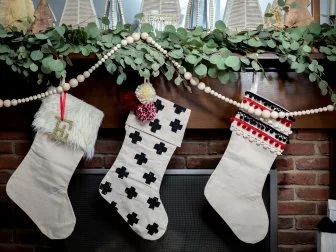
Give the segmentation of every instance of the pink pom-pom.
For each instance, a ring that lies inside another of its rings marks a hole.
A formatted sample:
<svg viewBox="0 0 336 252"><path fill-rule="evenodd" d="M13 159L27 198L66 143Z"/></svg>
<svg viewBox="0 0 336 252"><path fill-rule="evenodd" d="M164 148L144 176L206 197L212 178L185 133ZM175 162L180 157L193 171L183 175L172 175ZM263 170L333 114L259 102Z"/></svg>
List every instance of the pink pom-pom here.
<svg viewBox="0 0 336 252"><path fill-rule="evenodd" d="M157 112L155 105L152 101L151 103L144 104L140 104L137 108L135 112L136 115L139 120L144 121L151 121L155 119Z"/></svg>

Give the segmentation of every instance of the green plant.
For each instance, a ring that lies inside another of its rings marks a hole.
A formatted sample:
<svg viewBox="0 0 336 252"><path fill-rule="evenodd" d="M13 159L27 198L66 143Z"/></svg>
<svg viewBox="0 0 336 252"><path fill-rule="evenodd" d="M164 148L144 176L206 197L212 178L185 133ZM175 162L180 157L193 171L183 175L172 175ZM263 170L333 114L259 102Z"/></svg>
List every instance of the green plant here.
<svg viewBox="0 0 336 252"><path fill-rule="evenodd" d="M336 30L329 26L313 23L307 27L303 27L279 29L259 27L255 30L231 34L222 21L218 21L214 30L210 32L204 32L200 26L190 31L183 28L177 28L168 24L163 31L155 31L150 24L143 24L140 32L147 32L168 52L169 56L177 61L189 71L201 78L207 76L219 79L223 84L237 80L237 73L245 71L247 67L252 67L256 71L264 71L258 60L258 54L265 53L272 53L278 56L280 62L289 64L291 69L298 73L306 73L312 82L317 82L323 95L329 94L333 102L336 102L336 94L324 79L324 68L319 62L310 58L310 54L314 47L330 61L336 61ZM75 53L87 56L94 52L99 59L107 51L138 29L137 25L119 25L113 30L100 30L94 23L90 23L84 28L74 28L64 25L51 28L39 34L24 34L15 30L7 31L0 25L0 60L6 63L14 71L27 76L32 73L44 74L48 79L53 76L57 78L66 77L66 66L72 64L68 54ZM109 59L105 61L106 70L110 73L117 75L117 84L122 84L127 78L126 72L129 67L138 72L140 76L147 77L152 76L156 77L162 73L169 81L173 80L178 84L182 82L182 78L177 74L173 65L165 59L161 52L150 45L140 41L119 50Z"/></svg>

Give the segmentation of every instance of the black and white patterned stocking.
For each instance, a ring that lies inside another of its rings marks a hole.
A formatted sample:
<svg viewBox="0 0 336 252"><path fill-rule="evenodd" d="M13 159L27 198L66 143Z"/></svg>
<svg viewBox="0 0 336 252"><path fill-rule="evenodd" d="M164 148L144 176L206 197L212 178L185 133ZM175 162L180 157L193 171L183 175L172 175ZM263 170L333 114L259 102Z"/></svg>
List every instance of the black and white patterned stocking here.
<svg viewBox="0 0 336 252"><path fill-rule="evenodd" d="M99 190L102 197L112 205L135 232L145 239L152 240L158 239L165 233L168 222L168 218L161 201L159 192L161 183L167 166L170 159L177 146L180 146L183 138L190 114L190 110L182 107L162 98L157 97L155 104L158 112L155 120L151 122L142 122L136 119L133 113L130 113L125 126L126 132L125 138L121 149L116 160L109 171L100 184Z"/></svg>

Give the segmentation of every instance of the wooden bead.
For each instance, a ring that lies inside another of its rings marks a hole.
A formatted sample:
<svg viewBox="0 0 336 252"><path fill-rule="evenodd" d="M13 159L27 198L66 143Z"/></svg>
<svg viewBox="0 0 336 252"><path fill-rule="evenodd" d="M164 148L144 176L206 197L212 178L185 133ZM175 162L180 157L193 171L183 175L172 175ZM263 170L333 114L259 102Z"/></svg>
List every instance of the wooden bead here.
<svg viewBox="0 0 336 252"><path fill-rule="evenodd" d="M328 105L327 108L327 110L331 112L332 111L334 111L334 106L332 105Z"/></svg>
<svg viewBox="0 0 336 252"><path fill-rule="evenodd" d="M18 102L16 99L12 99L14 100L11 100L11 105L13 106L17 106Z"/></svg>
<svg viewBox="0 0 336 252"><path fill-rule="evenodd" d="M85 78L89 78L90 77L90 73L87 71L86 70L83 74L83 75Z"/></svg>
<svg viewBox="0 0 336 252"><path fill-rule="evenodd" d="M85 79L84 75L78 75L77 77L77 81L80 83L85 81Z"/></svg>
<svg viewBox="0 0 336 252"><path fill-rule="evenodd" d="M77 87L78 85L78 81L77 80L73 78L73 80L72 78L69 82L70 87L73 88Z"/></svg>
<svg viewBox="0 0 336 252"><path fill-rule="evenodd" d="M5 108L6 107L10 107L11 105L11 101L9 100L4 100L3 104Z"/></svg>
<svg viewBox="0 0 336 252"><path fill-rule="evenodd" d="M141 40L140 39L140 34L136 32L134 32L133 34L132 32L132 37L134 40L135 41Z"/></svg>

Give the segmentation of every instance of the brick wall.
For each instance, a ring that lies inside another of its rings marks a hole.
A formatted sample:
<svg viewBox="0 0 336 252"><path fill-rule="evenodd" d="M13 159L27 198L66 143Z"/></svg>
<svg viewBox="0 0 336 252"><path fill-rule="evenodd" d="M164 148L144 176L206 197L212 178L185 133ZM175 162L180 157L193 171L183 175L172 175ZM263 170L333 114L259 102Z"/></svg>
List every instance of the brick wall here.
<svg viewBox="0 0 336 252"><path fill-rule="evenodd" d="M278 174L279 189L278 193L279 199L278 207L279 211L279 229L278 234L279 252L296 252L315 251L316 237L315 225L326 213L326 202L328 198L329 169L329 137L327 132L316 130L301 130L294 133L284 155L275 160ZM23 132L0 131L0 252L13 252L17 251L28 252L38 252L48 251L50 241L42 235L26 215L7 198L5 191L5 185L12 172L19 164L30 147L33 137L33 133ZM177 150L169 165L170 168L215 168L227 145L230 135L229 130L189 130L186 134L182 147ZM79 167L90 168L109 168L113 162L121 146L124 134L123 130L101 130L96 147L96 154L93 160L81 163Z"/></svg>

